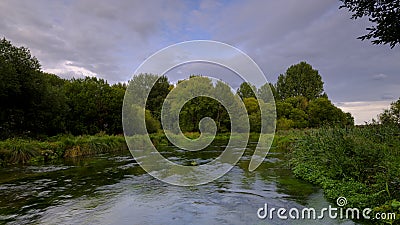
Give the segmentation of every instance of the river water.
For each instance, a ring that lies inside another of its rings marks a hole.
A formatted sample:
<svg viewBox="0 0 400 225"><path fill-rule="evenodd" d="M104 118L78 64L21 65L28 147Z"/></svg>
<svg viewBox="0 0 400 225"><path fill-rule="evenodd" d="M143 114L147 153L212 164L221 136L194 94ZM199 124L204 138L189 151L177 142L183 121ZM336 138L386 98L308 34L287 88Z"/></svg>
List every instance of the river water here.
<svg viewBox="0 0 400 225"><path fill-rule="evenodd" d="M268 209L282 207L286 209L312 207L316 210L336 204L327 202L319 188L293 177L290 171L285 154L276 149L272 149L263 164L252 173L247 170L251 154L246 154L231 171L222 177L208 184L192 187L182 187L170 185L157 180L144 172L128 152L98 155L89 157L64 160L51 165L27 166L0 168L0 224L124 224L152 225L157 224L300 224L356 224L350 220L331 219L326 216L322 219L311 220L307 219L281 219L271 213L264 219L258 219L257 210L267 205ZM216 157L225 146L215 144L191 157L172 147L164 147L160 149L163 155L184 164L207 162L207 157ZM254 149L256 143L249 143L249 150Z"/></svg>

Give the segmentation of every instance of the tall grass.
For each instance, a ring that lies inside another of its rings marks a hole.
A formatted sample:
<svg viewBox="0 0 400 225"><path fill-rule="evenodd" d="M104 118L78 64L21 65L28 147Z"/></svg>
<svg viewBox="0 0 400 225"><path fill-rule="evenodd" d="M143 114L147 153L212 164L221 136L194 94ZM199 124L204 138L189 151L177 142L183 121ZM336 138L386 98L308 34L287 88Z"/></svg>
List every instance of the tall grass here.
<svg viewBox="0 0 400 225"><path fill-rule="evenodd" d="M76 137L71 140L64 140L64 143L70 145L64 153L64 157L72 157L90 155L103 153L120 151L126 149L125 143L125 139L121 136L110 136L104 135L106 136L82 136Z"/></svg>
<svg viewBox="0 0 400 225"><path fill-rule="evenodd" d="M396 126L367 125L369 126L350 128L325 128L306 131L302 137L296 142L291 154L292 157L291 162L294 174L303 179L319 185L323 188L328 199L333 201L341 196L347 197L348 203L347 207L366 207L373 208L375 212L385 211L393 211L399 213L398 217L400 220L400 205L394 204L400 200L400 128ZM383 221L388 223L392 223L395 221Z"/></svg>
<svg viewBox="0 0 400 225"><path fill-rule="evenodd" d="M17 163L24 164L28 163L31 158L36 156L39 155L38 147L30 141L26 140L16 139L8 139L8 140L1 142L0 143L0 158L1 158L3 162Z"/></svg>
<svg viewBox="0 0 400 225"><path fill-rule="evenodd" d="M123 151L127 149L124 137L122 136L107 135L85 136L71 136L68 135L64 136L59 136L50 138L45 141L18 139L9 139L0 142L0 164L24 164L37 161L46 161L54 159L90 155L109 152Z"/></svg>

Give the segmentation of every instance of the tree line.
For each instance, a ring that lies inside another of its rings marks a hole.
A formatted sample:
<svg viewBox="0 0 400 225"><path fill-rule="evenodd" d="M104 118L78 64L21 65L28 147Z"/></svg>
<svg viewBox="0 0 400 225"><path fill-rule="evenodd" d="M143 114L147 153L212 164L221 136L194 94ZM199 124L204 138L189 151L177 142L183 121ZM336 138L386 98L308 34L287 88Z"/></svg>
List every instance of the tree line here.
<svg viewBox="0 0 400 225"><path fill-rule="evenodd" d="M106 80L93 77L88 77L75 79L63 79L53 74L42 72L40 64L36 57L32 56L28 48L13 46L10 41L3 38L0 43L0 134L2 139L17 136L42 137L68 133L73 135L92 134L103 132L110 134L123 134L121 118L123 99L127 87L126 83L109 84ZM323 82L319 72L305 62L301 62L288 68L286 72L280 75L276 84L267 83L258 89L250 84L245 82L241 84L236 93L243 101L248 113L251 132L259 132L261 125L260 107L258 100L268 102L274 97L276 104L278 129L317 127L325 125L340 126L350 126L354 124L353 118L349 113L345 113L331 103L327 96L323 91ZM215 120L219 132L230 132L230 121L228 113L220 103L212 98L200 96L193 99L186 103L180 112L179 125L184 132L194 132L199 131L198 122L204 117L210 117ZM165 98L175 86L164 76L159 77L152 74L141 74L132 78L129 84L146 85L149 78L158 78L147 99L145 115L148 132L157 132L161 127L161 108ZM203 88L224 88L213 83L210 79L203 77L202 82ZM260 98L256 99L254 91Z"/></svg>
<svg viewBox="0 0 400 225"><path fill-rule="evenodd" d="M318 71L314 69L311 65L305 62L301 62L289 67L284 74L279 75L276 84L269 83L265 84L258 89L248 83L242 83L237 92L245 103L254 102L256 97L255 93L250 90L257 90L259 98L265 102L269 102L271 97L275 99L277 118L277 129L304 128L311 128L325 126L339 126L341 127L354 125L354 119L350 113L345 113L331 102L324 91L322 78ZM272 92L273 96L269 95L268 87Z"/></svg>

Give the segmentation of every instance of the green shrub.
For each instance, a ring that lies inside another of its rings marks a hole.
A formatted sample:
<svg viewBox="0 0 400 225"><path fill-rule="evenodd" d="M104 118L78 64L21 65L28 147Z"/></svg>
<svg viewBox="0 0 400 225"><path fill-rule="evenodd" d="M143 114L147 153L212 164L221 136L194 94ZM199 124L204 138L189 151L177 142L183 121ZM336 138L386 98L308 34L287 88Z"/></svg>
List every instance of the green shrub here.
<svg viewBox="0 0 400 225"><path fill-rule="evenodd" d="M345 196L348 201L347 207L369 207L375 210L377 206L383 205L395 199L400 199L400 157L400 139L398 135L400 132L400 128L396 126L368 125L368 126L349 128L323 128L316 130L311 130L304 132L305 135L300 138L296 142L291 155L291 160L292 170L295 175L305 180L319 185L323 188L328 199L333 201L340 196Z"/></svg>

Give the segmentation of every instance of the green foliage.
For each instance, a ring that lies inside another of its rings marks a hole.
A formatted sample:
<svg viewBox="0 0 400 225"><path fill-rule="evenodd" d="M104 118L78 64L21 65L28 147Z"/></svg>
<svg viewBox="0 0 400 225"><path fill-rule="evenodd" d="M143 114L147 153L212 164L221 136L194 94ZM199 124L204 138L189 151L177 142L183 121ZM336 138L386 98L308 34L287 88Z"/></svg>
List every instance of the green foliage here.
<svg viewBox="0 0 400 225"><path fill-rule="evenodd" d="M31 137L40 138L50 135L50 136L62 133L83 134L93 134L103 131L113 134L122 133L121 112L122 104L126 86L121 84L111 86L101 79L92 78L65 80L55 75L41 72L39 61L31 55L27 48L14 46L8 41L3 38L0 43L0 135L2 139L13 137Z"/></svg>
<svg viewBox="0 0 400 225"><path fill-rule="evenodd" d="M259 103L257 99L253 97L248 97L250 98L244 98L243 101L247 111L249 117L250 127L250 132L260 132L261 128L261 113Z"/></svg>
<svg viewBox="0 0 400 225"><path fill-rule="evenodd" d="M203 96L198 96L185 103L179 113L179 123L180 127L183 132L200 132L199 123L202 118L209 117L215 121L218 132L229 132L231 128L230 123L230 118L224 106L218 101L209 97ZM219 81L214 85L210 79L206 77L196 76L192 76L189 82L180 82L178 87L180 90L174 95L175 99L174 98L175 103L168 106L170 111L179 111L179 103L182 103L187 96L197 95L201 95L202 90L206 90L211 94L213 93L217 95L222 99L234 99L235 97L228 85ZM238 104L238 102L230 102L233 104ZM235 110L238 106L231 107ZM198 94L194 93L198 90Z"/></svg>
<svg viewBox="0 0 400 225"><path fill-rule="evenodd" d="M255 91L257 90L254 85L253 85L248 82L243 82L240 86L237 91L237 93L241 99L248 98L256 98Z"/></svg>
<svg viewBox="0 0 400 225"><path fill-rule="evenodd" d="M260 109L259 106L258 101L257 99L253 97L248 97L250 98L244 98L243 101L247 111L249 115L256 113L259 113Z"/></svg>
<svg viewBox="0 0 400 225"><path fill-rule="evenodd" d="M398 166L400 163L400 140L398 137L400 130L398 126L385 126L369 125L364 127L344 128L322 128L318 130L314 130L306 131L299 139L292 150L292 160L291 158L292 169L295 175L305 180L322 186L327 197L333 201L340 196L346 197L349 203L346 207L366 207L375 208L374 211L379 211L377 207L385 204L385 202L400 198L400 169Z"/></svg>
<svg viewBox="0 0 400 225"><path fill-rule="evenodd" d="M66 95L66 100L69 108L69 112L66 116L67 124L67 130L75 135L84 134L95 134L105 130L108 133L122 133L121 121L120 116L121 118L122 110L121 112L124 91L121 86L117 86L111 87L107 82L102 79L87 77L83 79L73 79L65 84L64 88Z"/></svg>
<svg viewBox="0 0 400 225"><path fill-rule="evenodd" d="M291 97L299 96L303 96L310 100L314 99L321 96L323 91L323 82L321 77L317 70L313 69L311 65L310 65L305 62L300 62L299 64L293 65L288 68L285 74L279 75L278 80L276 85L276 89L279 99L285 99Z"/></svg>
<svg viewBox="0 0 400 225"><path fill-rule="evenodd" d="M350 113L345 113L340 109L333 105L326 94L327 93L323 93L323 84L322 79L317 70L313 69L312 66L304 62L299 62L301 63L289 67L284 75L281 74L278 78L276 88L271 84L269 84L273 93L275 92L277 119L277 130L296 128L316 127L327 126L354 126L354 119ZM266 88L264 84L264 87L261 87L258 92L263 93ZM268 96L264 94L264 98L268 98Z"/></svg>
<svg viewBox="0 0 400 225"><path fill-rule="evenodd" d="M271 103L273 99L274 100L277 95L275 87L272 83L266 83L260 87L257 91L260 98L262 100L266 103Z"/></svg>
<svg viewBox="0 0 400 225"><path fill-rule="evenodd" d="M122 151L127 149L124 137L122 136L107 135L103 134L99 134L94 136L57 136L44 141L38 141L22 139L8 139L0 142L0 161L3 164L21 164L32 163L40 161L47 161L64 157L72 157L90 155L108 152Z"/></svg>
<svg viewBox="0 0 400 225"><path fill-rule="evenodd" d="M396 218L400 218L400 202L395 199L393 199L386 202L383 205L376 207L373 209L375 213L380 213L382 216L382 213L385 213L387 216L388 214L389 213L394 213L395 217ZM387 224L398 224L395 222L399 222L399 219L395 220L391 218L386 218L386 219L382 221L385 222Z"/></svg>
<svg viewBox="0 0 400 225"><path fill-rule="evenodd" d="M308 126L308 116L305 111L302 110L298 108L293 108L290 113L289 118L290 120L294 121L293 127L296 128L304 128Z"/></svg>
<svg viewBox="0 0 400 225"><path fill-rule="evenodd" d="M68 148L66 148L64 152L63 157L73 157L91 155L103 153L107 152L111 152L122 151L128 149L126 148L125 139L121 136L116 136L100 135L98 136L79 136L72 139L73 144Z"/></svg>
<svg viewBox="0 0 400 225"><path fill-rule="evenodd" d="M288 102L284 101L279 101L275 103L277 104L276 105L277 117L280 118L289 118L289 116L292 110L294 109L293 105Z"/></svg>
<svg viewBox="0 0 400 225"><path fill-rule="evenodd" d="M37 156L38 155L38 151L37 146L33 145L30 141L19 139L8 139L8 140L4 142L0 142L0 151L2 154L2 156L0 156L3 160L4 161L12 163L16 163L25 164L33 157Z"/></svg>
<svg viewBox="0 0 400 225"><path fill-rule="evenodd" d="M400 97L396 102L392 102L390 108L391 109L385 109L383 113L379 115L379 121L383 124L395 124L400 125Z"/></svg>
<svg viewBox="0 0 400 225"><path fill-rule="evenodd" d="M369 39L368 40L372 39L372 44L389 44L391 48L400 43L400 23L399 25L400 17L399 13L400 1L398 0L341 0L342 4L339 8L346 8L353 13L351 19L357 19L363 17L368 17L369 21L375 24L365 29L370 33L364 35L357 38L363 40Z"/></svg>
<svg viewBox="0 0 400 225"><path fill-rule="evenodd" d="M145 110L145 120L146 126L148 133L156 133L161 127L160 122L155 118L153 116L150 111L151 110Z"/></svg>
<svg viewBox="0 0 400 225"><path fill-rule="evenodd" d="M350 115L343 112L343 111L332 104L328 98L321 97L310 101L308 108L309 121L310 127L332 126L341 126L352 125L352 119L347 117Z"/></svg>
<svg viewBox="0 0 400 225"><path fill-rule="evenodd" d="M62 122L59 115L65 107L62 101L62 93L57 91L57 83L60 78L55 78L41 72L39 61L31 55L29 50L24 47L16 47L4 38L0 40L0 134L2 138L11 137L17 135L33 136L37 134L54 133L62 131Z"/></svg>
<svg viewBox="0 0 400 225"><path fill-rule="evenodd" d="M163 76L159 77L150 91L148 99L146 103L146 109L150 110L156 119L159 120L161 119L161 113L162 105L165 99L169 92L170 85L166 76Z"/></svg>
<svg viewBox="0 0 400 225"><path fill-rule="evenodd" d="M210 117L215 120L220 119L218 116L218 110L220 111L224 109L220 103L214 99L207 97L200 96L193 99L187 102L182 109L179 116L179 121L182 131L187 132L199 132L199 123L202 118L206 117ZM221 126L226 125L220 120L216 122L219 126L219 129L221 129ZM225 116L228 114L224 112Z"/></svg>
<svg viewBox="0 0 400 225"><path fill-rule="evenodd" d="M277 119L277 129L280 130L287 130L293 128L294 128L295 122L293 120L284 118L284 117Z"/></svg>

